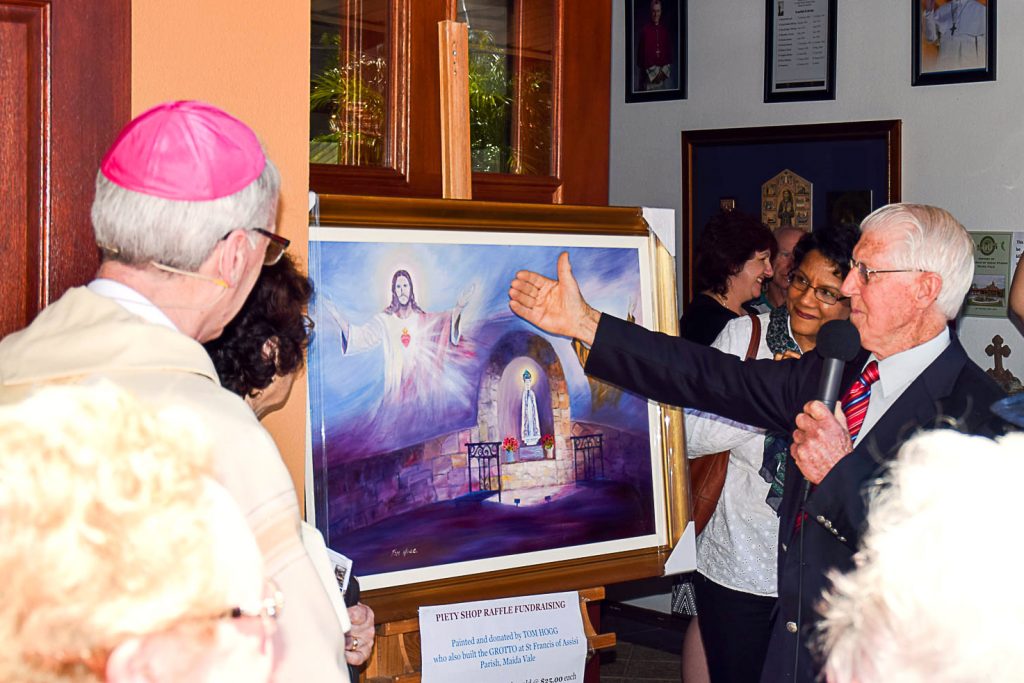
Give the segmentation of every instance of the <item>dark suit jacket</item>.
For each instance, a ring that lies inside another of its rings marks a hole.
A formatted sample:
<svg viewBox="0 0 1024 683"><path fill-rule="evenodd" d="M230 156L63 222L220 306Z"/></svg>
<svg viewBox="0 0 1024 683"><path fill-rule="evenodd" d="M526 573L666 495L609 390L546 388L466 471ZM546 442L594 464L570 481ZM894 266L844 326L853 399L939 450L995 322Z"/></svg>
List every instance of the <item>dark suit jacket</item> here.
<svg viewBox="0 0 1024 683"><path fill-rule="evenodd" d="M810 494L805 505L810 516L798 535L792 532L804 499L804 481L792 458L788 461L780 524L779 595L770 646L762 676L763 683L792 680L813 683L817 670L807 647L818 619L815 608L827 583L829 569L849 570L864 527L869 489L878 478L885 464L894 458L901 444L919 428L956 426L960 431L993 435L999 432L1001 423L988 409L1004 393L967 355L954 337L949 346L904 392L849 455L842 459ZM792 361L747 361L667 335L656 333L603 315L585 368L588 373L663 403L700 409L773 431L789 433L805 403L815 397L824 361L814 352ZM847 388L858 376L869 352L864 351L846 367L842 387Z"/></svg>

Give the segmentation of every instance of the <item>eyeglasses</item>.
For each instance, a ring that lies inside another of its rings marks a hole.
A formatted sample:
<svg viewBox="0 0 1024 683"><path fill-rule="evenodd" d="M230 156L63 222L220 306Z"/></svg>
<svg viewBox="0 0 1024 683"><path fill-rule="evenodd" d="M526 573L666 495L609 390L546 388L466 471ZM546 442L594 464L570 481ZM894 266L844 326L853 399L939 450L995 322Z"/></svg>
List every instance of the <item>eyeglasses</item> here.
<svg viewBox="0 0 1024 683"><path fill-rule="evenodd" d="M198 624L224 619L258 619L261 629L262 649L264 653L276 630L276 621L284 604L284 595L273 580L267 578L264 583L264 597L256 604L249 606L236 606L210 616L186 617L171 627L180 627L189 623ZM44 653L28 651L24 655L48 670L61 671L73 665L83 665L98 675L105 671L110 652L110 647L95 647L73 652Z"/></svg>
<svg viewBox="0 0 1024 683"><path fill-rule="evenodd" d="M248 606L238 606L232 607L219 614L219 618L237 619L242 618L264 618L276 620L284 606L284 595L275 582L270 579L266 579L264 587L264 597L256 604Z"/></svg>
<svg viewBox="0 0 1024 683"><path fill-rule="evenodd" d="M290 240L262 228L251 228L251 230L268 238L269 242L264 258L263 266L272 266L279 262L286 250L290 244Z"/></svg>
<svg viewBox="0 0 1024 683"><path fill-rule="evenodd" d="M242 632L250 632L260 638L261 642L260 651L265 655L277 629L276 623L284 604L284 596L274 581L266 578L264 586L264 596L258 603L248 606L235 606L220 613L216 618L221 619L230 619ZM258 631L252 632L255 627ZM235 621L244 619L246 621Z"/></svg>
<svg viewBox="0 0 1024 683"><path fill-rule="evenodd" d="M856 270L859 274L862 285L867 285L871 276L876 274L895 273L918 272L930 272L923 269L873 269L867 266L862 262L855 259L850 259L850 266L851 270Z"/></svg>
<svg viewBox="0 0 1024 683"><path fill-rule="evenodd" d="M849 299L830 289L816 286L813 290L816 299L828 305L833 305L837 303ZM798 271L793 271L790 275L789 281L791 286L800 292L805 292L811 287L811 283L803 274Z"/></svg>

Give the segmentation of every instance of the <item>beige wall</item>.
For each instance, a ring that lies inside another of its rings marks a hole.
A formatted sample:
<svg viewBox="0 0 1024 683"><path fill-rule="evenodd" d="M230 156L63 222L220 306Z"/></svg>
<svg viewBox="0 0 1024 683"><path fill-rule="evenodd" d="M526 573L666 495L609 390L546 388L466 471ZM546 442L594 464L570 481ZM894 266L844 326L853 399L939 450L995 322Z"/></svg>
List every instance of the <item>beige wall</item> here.
<svg viewBox="0 0 1024 683"><path fill-rule="evenodd" d="M132 4L132 111L134 115L159 102L178 99L200 99L216 105L245 121L257 132L282 174L282 198L278 222L279 232L293 241L289 251L305 264L307 236L308 150L309 1L299 0L134 0ZM302 499L305 443L304 395L305 378L296 384L288 405L266 421L282 452Z"/></svg>

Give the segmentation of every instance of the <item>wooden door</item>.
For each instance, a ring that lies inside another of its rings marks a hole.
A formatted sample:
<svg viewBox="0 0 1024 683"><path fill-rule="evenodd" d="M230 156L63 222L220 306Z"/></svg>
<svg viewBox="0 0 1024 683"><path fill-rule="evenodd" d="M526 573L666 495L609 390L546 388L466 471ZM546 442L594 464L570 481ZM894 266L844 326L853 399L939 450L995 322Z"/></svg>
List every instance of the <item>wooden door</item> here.
<svg viewBox="0 0 1024 683"><path fill-rule="evenodd" d="M60 296L67 288L87 282L97 269L98 255L89 218L95 175L102 155L120 128L130 119L130 0L0 0L0 168L4 177L0 184L0 336L25 326L41 308Z"/></svg>

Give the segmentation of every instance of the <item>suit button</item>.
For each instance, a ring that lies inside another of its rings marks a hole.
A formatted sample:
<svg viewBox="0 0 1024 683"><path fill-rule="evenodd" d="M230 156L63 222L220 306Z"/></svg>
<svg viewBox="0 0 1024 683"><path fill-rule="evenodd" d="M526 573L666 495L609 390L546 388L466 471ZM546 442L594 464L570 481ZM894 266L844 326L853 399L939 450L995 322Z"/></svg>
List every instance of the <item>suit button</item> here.
<svg viewBox="0 0 1024 683"><path fill-rule="evenodd" d="M830 521L826 520L824 523L824 527L827 529L831 530L832 528L832 524Z"/></svg>
<svg viewBox="0 0 1024 683"><path fill-rule="evenodd" d="M839 535L838 540L841 542L846 543L847 541L846 537L840 536Z"/></svg>
<svg viewBox="0 0 1024 683"><path fill-rule="evenodd" d="M798 632L798 627L796 623L792 621L786 622L786 628L788 632L794 634Z"/></svg>
<svg viewBox="0 0 1024 683"><path fill-rule="evenodd" d="M823 515L819 515L815 518L819 523L823 524L827 521L826 518L825 519Z"/></svg>
<svg viewBox="0 0 1024 683"><path fill-rule="evenodd" d="M834 535L838 535L838 531L837 530L833 528L831 531L833 534Z"/></svg>

